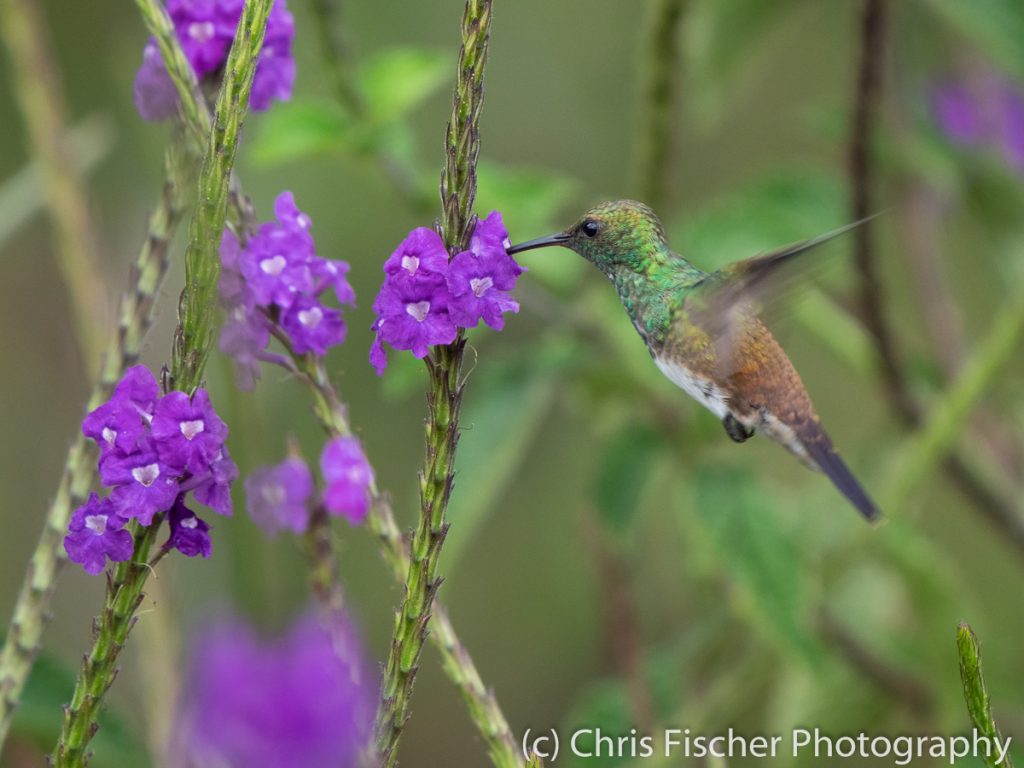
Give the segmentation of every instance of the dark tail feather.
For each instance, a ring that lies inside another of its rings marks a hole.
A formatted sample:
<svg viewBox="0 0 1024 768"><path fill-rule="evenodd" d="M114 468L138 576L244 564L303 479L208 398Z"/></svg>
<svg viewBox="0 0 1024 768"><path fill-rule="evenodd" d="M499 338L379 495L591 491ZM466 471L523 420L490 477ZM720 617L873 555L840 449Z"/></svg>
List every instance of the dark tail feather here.
<svg viewBox="0 0 1024 768"><path fill-rule="evenodd" d="M800 430L805 433L799 435L801 441L808 454L822 472L826 474L835 486L869 522L876 523L881 519L882 515L880 511L834 449L828 436L820 426L816 424L811 435L806 434L809 430Z"/></svg>

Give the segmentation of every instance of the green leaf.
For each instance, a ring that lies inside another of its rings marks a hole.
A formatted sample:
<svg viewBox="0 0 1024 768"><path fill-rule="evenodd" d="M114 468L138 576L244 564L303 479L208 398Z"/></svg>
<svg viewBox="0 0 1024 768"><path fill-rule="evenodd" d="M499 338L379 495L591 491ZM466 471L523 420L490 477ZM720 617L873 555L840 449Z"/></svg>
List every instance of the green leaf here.
<svg viewBox="0 0 1024 768"><path fill-rule="evenodd" d="M62 707L68 702L75 684L75 677L71 670L53 657L43 654L37 659L24 691L12 725L12 735L26 740L38 746L40 750L49 751L56 742L60 731ZM99 768L137 768L154 764L145 747L132 728L113 710L105 709L99 718L100 727L90 745L96 756L93 762Z"/></svg>
<svg viewBox="0 0 1024 768"><path fill-rule="evenodd" d="M515 366L503 369L495 368L486 379L474 382L473 392L461 419L463 430L456 465L456 488L449 505L449 517L454 523L446 540L443 556L445 571L451 572L497 505L528 455L530 449L544 425L557 391L554 378L548 374L537 374L536 368Z"/></svg>
<svg viewBox="0 0 1024 768"><path fill-rule="evenodd" d="M770 490L758 487L749 474L733 470L704 467L697 474L696 487L698 516L707 530L742 598L741 604L775 635L783 646L815 664L821 657L821 648L810 626L806 573L809 565L798 548L781 512L783 501Z"/></svg>
<svg viewBox="0 0 1024 768"><path fill-rule="evenodd" d="M272 165L310 156L334 152L357 150L365 144L363 136L349 114L331 101L295 101L278 105L260 121L259 130L252 147L253 157L256 162L265 165Z"/></svg>
<svg viewBox="0 0 1024 768"><path fill-rule="evenodd" d="M928 4L942 20L964 37L973 42L980 52L996 61L1017 77L1024 77L1024 46L1021 42L1024 38L1024 5L1018 0L973 0L967 3L961 0L931 0Z"/></svg>
<svg viewBox="0 0 1024 768"><path fill-rule="evenodd" d="M595 483L596 504L600 519L613 533L622 534L629 530L635 517L641 495L651 474L659 443L657 434L649 428L630 425L613 435L606 448L599 466L599 473Z"/></svg>
<svg viewBox="0 0 1024 768"><path fill-rule="evenodd" d="M416 48L392 48L369 58L360 78L372 120L381 123L393 121L402 118L434 94L450 77L451 63L449 54L445 51Z"/></svg>
<svg viewBox="0 0 1024 768"><path fill-rule="evenodd" d="M961 677L967 709L973 723L981 734L991 740L1000 738L1000 733L991 713L990 702L982 671L979 643L971 627L965 623L961 623L957 630L957 642ZM1001 765L1007 768L1012 768L1012 763L1008 756L1002 764L996 762L994 756L986 758L986 764L994 768Z"/></svg>

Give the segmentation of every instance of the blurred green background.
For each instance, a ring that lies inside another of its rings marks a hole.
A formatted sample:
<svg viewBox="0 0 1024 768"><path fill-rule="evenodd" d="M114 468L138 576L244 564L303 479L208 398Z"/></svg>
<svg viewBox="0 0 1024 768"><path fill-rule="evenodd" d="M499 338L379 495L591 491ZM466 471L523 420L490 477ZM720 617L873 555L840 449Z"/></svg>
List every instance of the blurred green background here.
<svg viewBox="0 0 1024 768"><path fill-rule="evenodd" d="M836 733L956 733L970 729L956 668L955 627L968 620L980 636L995 714L1004 732L1024 739L1022 433L1024 355L997 360L948 438L923 449L892 409L869 338L857 318L857 278L846 237L821 276L801 287L774 328L800 371L833 438L856 473L882 504L912 477L888 525L871 531L825 480L764 439L733 445L716 420L660 376L603 278L567 251L538 250L520 284L523 309L503 333L475 333L450 534L439 566L452 619L515 730L599 724L614 732L665 726L781 734L803 724ZM875 208L891 208L872 228L885 309L911 391L927 414L949 414L949 389L1022 294L1022 183L995 146L962 147L943 136L928 107L932 88L948 79L1024 78L1024 10L1013 0L889 2L881 99L871 147ZM851 219L848 157L859 52L860 2L689 0L679 23L665 191L655 203L675 247L705 269L822 232ZM359 307L347 313L349 340L327 360L403 528L415 520L424 408L422 365L394 352L383 380L367 365L373 300L383 260L409 229L434 218L398 193L371 155L380 145L405 159L432 188L440 171L462 2L344 2L343 28L361 68L397 61L403 83L417 78L406 103L369 132L353 130L335 102L309 3L290 0L297 22L295 103L249 116L238 170L262 220L283 188L311 215L319 253L350 261ZM645 194L638 161L645 134L652 4L638 0L497 1L486 83L478 213L500 207L515 242L562 229L596 201ZM89 388L55 261L50 226L41 208L19 222L12 212L26 200L12 181L31 158L4 57L0 59L0 225L1 490L6 509L0 547L0 615L8 616ZM234 519L217 519L210 561L165 560L127 652L96 747L95 766L139 765L138 746L158 744L167 727L180 645L209 615L238 610L269 629L283 627L307 602L302 559L292 538L268 541L246 517L239 486ZM85 126L89 203L101 241L103 279L113 306L160 187L168 127L139 120L130 90L147 34L131 3L41 2L74 125ZM61 575L41 668L2 764L33 765L53 741L73 669L86 646L104 581L67 568ZM232 428L229 445L243 472L283 458L290 435L315 459L323 441L302 388L269 370L254 394L235 390L228 362L217 356L207 372L215 403ZM426 648L401 752L402 766L485 765L487 756L431 646ZM376 659L383 660L399 595L367 530L339 527L337 540L351 608ZM167 360L181 275L179 245L144 359L155 370ZM963 458L1006 512L1002 526L991 524L991 508L968 498L942 462L947 447Z"/></svg>

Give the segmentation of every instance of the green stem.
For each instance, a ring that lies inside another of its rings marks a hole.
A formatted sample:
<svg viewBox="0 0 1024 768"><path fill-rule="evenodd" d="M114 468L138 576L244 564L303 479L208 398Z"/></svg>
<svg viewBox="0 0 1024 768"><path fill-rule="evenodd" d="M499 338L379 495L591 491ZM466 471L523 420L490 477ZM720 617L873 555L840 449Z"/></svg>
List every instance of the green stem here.
<svg viewBox="0 0 1024 768"><path fill-rule="evenodd" d="M161 0L134 0L150 33L156 41L166 68L178 94L181 121L191 138L197 154L201 155L207 150L211 135L212 120L208 106L174 29L173 24ZM229 183L228 196L231 202L227 219L237 228L242 228L253 217L250 203L243 195L236 179L232 176Z"/></svg>
<svg viewBox="0 0 1024 768"><path fill-rule="evenodd" d="M679 26L686 0L653 0L644 42L648 56L642 74L642 124L639 131L641 139L638 149L638 187L641 199L657 210L665 203L666 183L671 146L673 98L679 79Z"/></svg>
<svg viewBox="0 0 1024 768"><path fill-rule="evenodd" d="M996 318L990 331L944 396L930 408L927 420L908 442L897 465L887 490L882 497L882 508L895 511L901 509L928 474L952 449L974 407L980 400L1005 364L1019 351L1024 329L1024 295L1017 289Z"/></svg>
<svg viewBox="0 0 1024 768"><path fill-rule="evenodd" d="M212 342L217 278L219 274L219 245L225 223L230 182L240 131L246 113L252 81L273 0L246 0L228 59L198 183L199 196L191 222L184 289L179 304L179 315L170 380L172 388L193 392L200 383ZM108 584L106 609L96 621L93 646L78 677L71 704L66 711L61 735L52 757L56 766L83 766L86 761L85 749L96 729L96 717L101 700L114 679L118 654L126 641L151 567L147 555L161 523L159 518L146 528L134 526L135 554L132 563L119 565Z"/></svg>
<svg viewBox="0 0 1024 768"><path fill-rule="evenodd" d="M468 653L460 641L445 612L437 607L433 619L435 631L430 635L441 650L444 668L458 688L475 723L487 742L493 760L499 767L519 765L518 752L508 724L490 690L485 686ZM157 39L169 70L179 74L175 79L183 105L182 114L193 133L202 130L203 108L196 96L194 81L165 12L157 0L135 0L143 12L150 31ZM293 355L293 362L313 393L315 414L330 435L351 435L344 409L330 383L322 364L307 357ZM410 564L408 549L386 497L373 490L374 504L370 519L371 527L382 543L382 551L397 579L404 583ZM251 219L244 196L236 189L231 200L235 221L244 222Z"/></svg>
<svg viewBox="0 0 1024 768"><path fill-rule="evenodd" d="M1000 733L991 713L990 701L982 671L979 642L972 628L967 623L961 623L957 630L957 642L961 677L966 705L972 721L982 736L992 741L1000 739ZM1008 755L1002 763L997 763L994 755L986 758L987 764L993 768L1012 768L1012 763Z"/></svg>
<svg viewBox="0 0 1024 768"><path fill-rule="evenodd" d="M218 97L200 177L196 212L191 221L188 246L185 256L185 286L179 301L179 323L175 338L171 374L171 388L192 393L198 386L212 345L217 306L216 293L220 267L219 248L225 224L231 179L241 128L246 114L254 74L273 0L247 0L225 68L224 78Z"/></svg>
<svg viewBox="0 0 1024 768"><path fill-rule="evenodd" d="M443 606L435 602L431 624L433 631L428 635L440 651L444 671L457 687L475 725L485 740L493 764L501 768L512 768L522 764L510 727L494 695L485 685L469 653L460 640ZM326 432L333 437L352 435L344 409L327 375L321 360L310 355L297 356L287 343L287 335L278 336L291 356L296 372L309 389L314 401L314 413ZM372 507L368 523L380 542L382 554L397 581L404 584L411 565L408 546L396 521L387 496L372 486ZM323 595L330 595L330 588L324 585L325 569L321 562L314 577L314 591L321 590Z"/></svg>
<svg viewBox="0 0 1024 768"><path fill-rule="evenodd" d="M461 332L452 345L436 348L427 361L430 381L427 397L426 456L420 479L420 516L411 543L411 563L405 575L405 591L396 617L393 638L385 670L377 716L377 741L384 764L390 767L397 763L397 748L407 717L420 654L427 632L434 596L440 584L436 569L448 525L445 516L453 482L456 448L459 434L458 421L464 386L461 371L465 341ZM441 233L450 254L465 249L474 224L472 212L477 190L476 165L480 147L479 119L483 101L483 81L491 24L491 0L467 0L462 23L462 38L452 112L445 136L446 164L441 177L442 220Z"/></svg>
<svg viewBox="0 0 1024 768"><path fill-rule="evenodd" d="M74 328L87 367L93 366L102 350L107 325L104 311L107 306L106 293L100 277L97 241L89 211L84 179L71 154L59 75L53 64L46 35L36 3L31 0L10 0L0 5L0 23L11 58L14 84L34 156L41 171L50 213L57 231L59 266L69 295Z"/></svg>
<svg viewBox="0 0 1024 768"><path fill-rule="evenodd" d="M90 488L95 472L95 451L79 431L70 447L57 491L47 513L43 531L30 560L15 606L0 658L0 746L1 750L26 681L38 652L58 569L63 561L62 543L72 509L82 503ZM178 159L176 148L169 149L165 161L166 175L162 195L149 220L146 239L133 266L133 288L121 298L118 312L119 324L109 341L103 365L89 400L90 410L107 400L126 369L138 359L143 339L152 322L156 297L167 269L169 244L181 218L187 182L181 177L188 163Z"/></svg>
<svg viewBox="0 0 1024 768"><path fill-rule="evenodd" d="M211 118L209 110L200 90L194 71L188 61L175 32L173 24L161 0L136 0L136 4L150 33L156 41L165 66L178 93L180 114L182 121L193 137L199 147L205 147L210 137Z"/></svg>
<svg viewBox="0 0 1024 768"><path fill-rule="evenodd" d="M159 519L154 519L153 525L142 528L132 525L136 539L134 557L129 561L118 564L108 585L103 613L94 621L94 642L89 654L85 657L71 702L65 709L61 736L51 759L54 766L84 766L87 761L86 747L97 729L97 715L103 698L117 674L117 659L136 620L136 612L144 596L142 590L151 567L148 562L149 554L159 526Z"/></svg>

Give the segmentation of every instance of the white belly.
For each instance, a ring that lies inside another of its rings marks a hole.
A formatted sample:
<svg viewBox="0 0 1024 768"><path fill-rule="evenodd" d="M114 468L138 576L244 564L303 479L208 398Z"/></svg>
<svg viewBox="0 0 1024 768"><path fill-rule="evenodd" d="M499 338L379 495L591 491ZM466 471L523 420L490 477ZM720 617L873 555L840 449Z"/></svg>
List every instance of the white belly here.
<svg viewBox="0 0 1024 768"><path fill-rule="evenodd" d="M654 357L655 362L664 375L684 391L716 415L719 419L723 419L729 412L726 394L712 383L710 379L694 376L688 369L674 361L659 357Z"/></svg>

